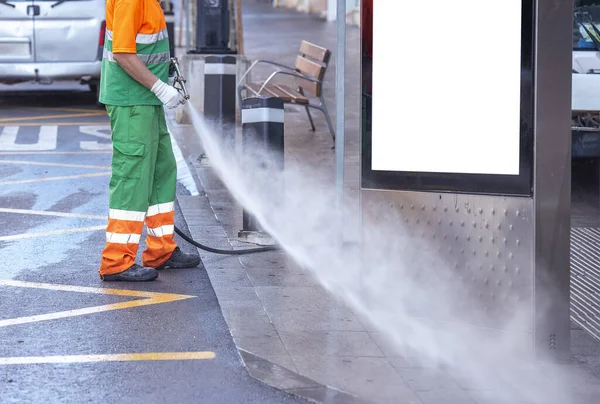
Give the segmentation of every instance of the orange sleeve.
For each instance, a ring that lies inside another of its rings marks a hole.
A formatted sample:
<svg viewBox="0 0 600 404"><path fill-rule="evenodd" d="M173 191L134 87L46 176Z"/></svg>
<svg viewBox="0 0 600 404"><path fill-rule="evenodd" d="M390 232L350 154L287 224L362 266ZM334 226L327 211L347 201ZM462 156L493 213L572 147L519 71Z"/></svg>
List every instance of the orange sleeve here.
<svg viewBox="0 0 600 404"><path fill-rule="evenodd" d="M136 53L136 36L142 27L143 21L143 0L117 0L113 13L113 23L112 25L113 31L112 53Z"/></svg>

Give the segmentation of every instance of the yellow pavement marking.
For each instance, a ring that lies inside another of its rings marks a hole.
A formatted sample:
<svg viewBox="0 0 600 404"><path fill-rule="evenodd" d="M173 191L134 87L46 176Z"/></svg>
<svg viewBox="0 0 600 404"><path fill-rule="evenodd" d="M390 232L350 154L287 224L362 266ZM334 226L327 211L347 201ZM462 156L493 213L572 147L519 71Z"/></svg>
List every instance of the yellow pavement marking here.
<svg viewBox="0 0 600 404"><path fill-rule="evenodd" d="M110 123L107 121L96 121L94 122L18 122L18 126L22 127L27 126L36 126L36 127L45 125L64 126L91 126L100 124L104 124L106 125ZM1 121L0 126L4 126Z"/></svg>
<svg viewBox="0 0 600 404"><path fill-rule="evenodd" d="M111 169L111 166L88 165L70 164L61 163L41 162L33 161L11 160L0 160L0 164L14 164L31 165L54 166L60 167L83 168L106 169Z"/></svg>
<svg viewBox="0 0 600 404"><path fill-rule="evenodd" d="M93 227L76 228L70 229L45 232L29 233L13 235L5 236L0 236L0 241L10 241L22 239L26 239L51 236L67 234L82 232L87 232L92 231L105 230L107 226L91 226Z"/></svg>
<svg viewBox="0 0 600 404"><path fill-rule="evenodd" d="M29 183L49 181L65 180L70 179L75 179L93 177L103 176L110 175L112 172L102 172L98 173L84 174L70 176L50 177L34 179L6 181L0 182L0 185L8 185Z"/></svg>
<svg viewBox="0 0 600 404"><path fill-rule="evenodd" d="M148 361L189 360L203 360L214 359L216 356L214 352L209 351L199 352L176 352L154 353L113 354L89 355L50 356L40 357L12 357L0 358L0 365L42 364L75 363L106 362L143 361Z"/></svg>
<svg viewBox="0 0 600 404"><path fill-rule="evenodd" d="M44 119L59 119L79 117L104 116L106 116L106 113L100 112L88 112L84 113L68 114L50 115L28 116L20 117L0 118L0 123L10 122L12 123L20 121L28 121Z"/></svg>
<svg viewBox="0 0 600 404"><path fill-rule="evenodd" d="M70 151L25 151L21 152L17 151L13 152L14 151L6 152L0 152L0 155L76 155L83 154L81 155L90 154L111 154L113 151L108 150L104 151L76 151L78 152L73 151L69 152Z"/></svg>
<svg viewBox="0 0 600 404"><path fill-rule="evenodd" d="M81 214L67 212L45 211L32 210L22 209L4 208L0 208L0 213L26 214L33 215L51 216L62 217L67 217L88 219L92 219L107 220L108 216L95 215Z"/></svg>
<svg viewBox="0 0 600 404"><path fill-rule="evenodd" d="M0 327L38 322L78 316L149 305L166 303L193 298L197 296L152 292L148 292L131 290L99 288L65 285L9 280L0 280L0 286L33 288L57 291L62 291L99 294L138 297L145 297L141 299L118 303L64 311L46 314L22 317L4 320L0 320Z"/></svg>

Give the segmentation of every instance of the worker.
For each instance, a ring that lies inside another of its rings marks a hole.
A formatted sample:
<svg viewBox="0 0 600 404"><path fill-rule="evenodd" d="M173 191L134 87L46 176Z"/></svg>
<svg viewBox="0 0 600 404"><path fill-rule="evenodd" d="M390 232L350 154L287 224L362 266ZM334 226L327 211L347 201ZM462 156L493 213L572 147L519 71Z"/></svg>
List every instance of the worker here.
<svg viewBox="0 0 600 404"><path fill-rule="evenodd" d="M102 253L99 274L102 281L153 281L159 276L157 270L168 268L187 268L199 266L199 257L181 252L174 239L174 206L177 172L170 136L166 124L164 106L171 109L184 104L187 100L172 86L168 85L170 62L170 49L164 14L159 0L106 0L106 36L103 54L99 101L105 105L110 121L113 147L112 170L109 186L109 215L106 233L106 245ZM142 267L135 262L144 223L147 228L146 248L142 254Z"/></svg>

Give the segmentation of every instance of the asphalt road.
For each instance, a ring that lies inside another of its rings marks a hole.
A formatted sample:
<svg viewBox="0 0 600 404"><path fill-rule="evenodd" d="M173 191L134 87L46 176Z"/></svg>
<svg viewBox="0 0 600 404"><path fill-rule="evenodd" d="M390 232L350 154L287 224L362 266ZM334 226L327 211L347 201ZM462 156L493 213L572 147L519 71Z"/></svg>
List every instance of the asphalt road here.
<svg viewBox="0 0 600 404"><path fill-rule="evenodd" d="M303 402L252 379L242 365L204 268L162 271L157 282L139 284L101 283L97 271L105 239L104 230L108 205L107 191L111 159L108 120L103 109L96 107L93 95L82 86L68 85L40 88L36 86L0 87L0 291L0 402L190 403L274 403ZM176 224L181 228L187 228L183 218L177 211ZM192 251L186 244L180 243L184 251Z"/></svg>

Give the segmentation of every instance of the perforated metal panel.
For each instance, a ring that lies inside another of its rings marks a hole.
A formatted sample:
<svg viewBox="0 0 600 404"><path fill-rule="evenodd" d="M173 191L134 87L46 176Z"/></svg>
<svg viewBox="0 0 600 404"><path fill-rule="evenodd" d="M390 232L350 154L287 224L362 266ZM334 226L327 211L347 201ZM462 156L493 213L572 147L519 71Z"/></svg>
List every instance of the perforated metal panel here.
<svg viewBox="0 0 600 404"><path fill-rule="evenodd" d="M461 283L461 290L456 291L456 301L464 297L464 304L457 303L462 308L456 315L461 321L468 320L472 325L500 328L513 317L517 306L530 319L532 310L533 248L532 244L533 236L532 199L527 198L503 198L483 196L405 192L391 192L363 191L363 213L376 220L380 212L386 212L383 206L395 209L398 214L398 229L407 235L414 248L424 245L432 245L445 263L438 271L451 271ZM531 323L522 324L523 331L532 332ZM415 266L414 271L428 270Z"/></svg>

